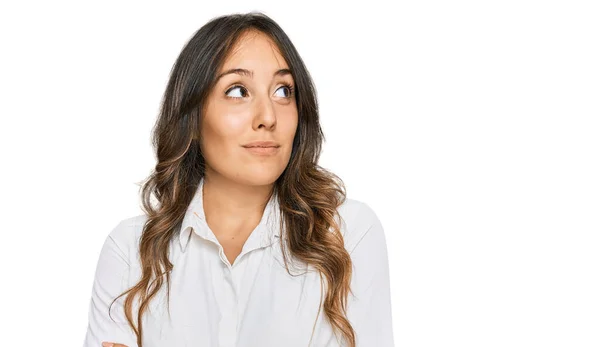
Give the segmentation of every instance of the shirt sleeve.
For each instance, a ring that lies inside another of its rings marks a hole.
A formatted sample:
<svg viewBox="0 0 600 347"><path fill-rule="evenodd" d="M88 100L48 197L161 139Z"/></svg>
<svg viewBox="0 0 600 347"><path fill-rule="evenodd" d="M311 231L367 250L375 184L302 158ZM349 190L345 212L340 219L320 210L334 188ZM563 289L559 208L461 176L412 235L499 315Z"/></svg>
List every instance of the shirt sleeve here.
<svg viewBox="0 0 600 347"><path fill-rule="evenodd" d="M351 286L354 296L349 295L348 302L348 317L355 331L357 347L394 347L392 317L390 284L388 254L385 235L382 225L376 214L368 205L364 204L362 211L357 222L360 239L350 250L353 267Z"/></svg>
<svg viewBox="0 0 600 347"><path fill-rule="evenodd" d="M123 309L124 295L112 304L110 318L109 315L109 306L116 297L128 289L129 264L128 257L112 236L113 232L118 232L126 227L122 221L106 238L100 253L96 268L88 314L88 325L83 347L102 347L101 342L106 341L120 343L130 347L138 347L135 334L128 324Z"/></svg>

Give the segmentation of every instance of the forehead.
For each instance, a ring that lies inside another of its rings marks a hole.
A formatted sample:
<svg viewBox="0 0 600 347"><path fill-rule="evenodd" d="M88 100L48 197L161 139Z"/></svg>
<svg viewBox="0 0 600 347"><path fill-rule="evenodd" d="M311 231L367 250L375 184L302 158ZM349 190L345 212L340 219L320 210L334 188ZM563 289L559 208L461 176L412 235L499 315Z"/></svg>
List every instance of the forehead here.
<svg viewBox="0 0 600 347"><path fill-rule="evenodd" d="M259 31L253 30L249 30L242 34L235 43L227 57L225 59L222 70L234 68L245 68L255 70L262 68L266 69L270 71L274 69L288 68L284 58L276 44L269 36Z"/></svg>

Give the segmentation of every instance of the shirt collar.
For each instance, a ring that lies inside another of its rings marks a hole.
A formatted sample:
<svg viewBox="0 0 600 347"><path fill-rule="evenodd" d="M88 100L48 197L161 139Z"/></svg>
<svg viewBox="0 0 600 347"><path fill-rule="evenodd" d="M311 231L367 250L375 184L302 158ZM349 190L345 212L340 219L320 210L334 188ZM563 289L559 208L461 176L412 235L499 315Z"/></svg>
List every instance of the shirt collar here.
<svg viewBox="0 0 600 347"><path fill-rule="evenodd" d="M194 197L188 207L183 220L179 235L179 242L181 247L181 251L185 252L190 241L192 232L201 237L214 242L219 243L214 234L207 225L203 205L203 190L204 178L202 177L199 183ZM251 240L258 240L260 247L265 247L270 245L280 238L279 231L280 214L278 201L276 193L272 195L263 212L262 218L257 227L250 236L247 242Z"/></svg>

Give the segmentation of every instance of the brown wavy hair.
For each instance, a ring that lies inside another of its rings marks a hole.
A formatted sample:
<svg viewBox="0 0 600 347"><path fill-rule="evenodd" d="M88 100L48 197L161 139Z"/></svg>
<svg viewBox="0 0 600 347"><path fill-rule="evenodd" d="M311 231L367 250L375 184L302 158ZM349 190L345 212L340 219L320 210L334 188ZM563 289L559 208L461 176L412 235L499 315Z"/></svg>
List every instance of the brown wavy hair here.
<svg viewBox="0 0 600 347"><path fill-rule="evenodd" d="M352 292L350 288L352 269L351 258L345 248L337 208L346 200L346 188L339 177L318 165L324 135L320 126L316 91L311 77L295 47L279 25L263 13L255 11L243 14L233 14L213 18L196 32L184 46L172 68L157 120L152 132L152 144L156 154L157 164L141 188L142 207L148 218L144 225L139 247L142 275L138 283L113 300L125 295L124 309L127 320L136 335L138 347L142 347L142 316L166 279L168 299L170 284L170 275L173 265L169 260L169 245L180 230L185 213L205 172L205 161L200 146L201 110L206 98L215 84L215 77L240 35L249 30L259 31L269 36L279 48L292 73L297 92L295 96L298 110L298 124L289 163L274 184L273 193L277 194L281 217L280 232L286 230L286 242L281 243L286 268L289 274L287 255L283 248L287 247L291 257L313 266L319 271L322 287L320 313L322 308L336 335L341 334L351 347L355 347L355 332L346 316L347 298ZM132 306L137 295L139 306L136 325L133 320ZM159 203L154 208L150 201L152 192ZM323 301L323 286L327 293Z"/></svg>

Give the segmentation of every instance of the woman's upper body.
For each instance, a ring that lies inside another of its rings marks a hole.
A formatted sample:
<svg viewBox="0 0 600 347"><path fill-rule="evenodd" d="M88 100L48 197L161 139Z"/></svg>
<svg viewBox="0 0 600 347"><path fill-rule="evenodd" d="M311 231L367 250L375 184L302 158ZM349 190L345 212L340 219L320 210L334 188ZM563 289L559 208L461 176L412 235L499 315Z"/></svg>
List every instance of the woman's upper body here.
<svg viewBox="0 0 600 347"><path fill-rule="evenodd" d="M383 229L375 213L364 203L346 198L344 188L335 175L319 166L318 162L324 138L320 124L316 91L308 70L290 39L275 21L260 12L220 16L203 25L184 46L172 69L152 137L157 161L154 170L142 188L143 214L121 221L106 239L98 261L89 310L89 325L84 347L99 347L103 341L125 344L129 347L200 346L214 347L329 346L393 347L388 259ZM161 289L155 297L147 296L155 286ZM134 333L127 316L138 329ZM155 208L151 196L158 200Z"/></svg>
<svg viewBox="0 0 600 347"><path fill-rule="evenodd" d="M248 237L234 263L230 264L219 241L206 222L204 213L201 182L196 194L185 215L180 232L173 240L170 250L170 260L174 265L171 276L170 311L166 306L166 288L162 288L158 295L150 302L150 311L144 315L142 343L146 347L170 346L245 347L344 346L336 337L320 306L323 299L320 276L314 268L295 262L288 263L291 274L286 271L280 246L278 202L274 195L269 201L259 224ZM344 245L352 259L351 293L348 299L348 318L355 330L357 347L393 347L393 339L388 255L384 231L378 217L366 203L347 198L339 208ZM111 306L111 318L108 311L111 301L138 281L141 273L139 262L138 244L146 217L140 215L122 221L110 232L102 248L96 270L89 309L89 322L83 347L99 347L103 341L117 342L132 347L137 347L135 335L128 324L123 311L123 296Z"/></svg>

